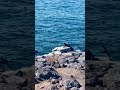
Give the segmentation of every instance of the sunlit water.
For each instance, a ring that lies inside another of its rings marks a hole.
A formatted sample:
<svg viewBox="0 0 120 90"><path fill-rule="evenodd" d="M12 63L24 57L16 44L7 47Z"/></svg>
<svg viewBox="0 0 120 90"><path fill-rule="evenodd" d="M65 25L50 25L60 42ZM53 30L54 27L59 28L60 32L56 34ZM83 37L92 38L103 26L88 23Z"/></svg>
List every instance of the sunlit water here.
<svg viewBox="0 0 120 90"><path fill-rule="evenodd" d="M63 45L64 42L67 43L71 44L73 47L78 49L78 45L79 45L81 50L84 50L85 40L85 4L84 0L36 0L35 9L35 49L39 51L41 53L39 54L44 54L50 52L54 47Z"/></svg>

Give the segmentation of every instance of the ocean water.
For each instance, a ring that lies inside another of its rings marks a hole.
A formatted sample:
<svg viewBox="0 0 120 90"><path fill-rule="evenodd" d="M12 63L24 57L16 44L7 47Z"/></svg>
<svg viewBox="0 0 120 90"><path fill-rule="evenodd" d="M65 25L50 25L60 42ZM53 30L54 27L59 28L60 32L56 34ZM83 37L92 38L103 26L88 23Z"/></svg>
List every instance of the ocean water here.
<svg viewBox="0 0 120 90"><path fill-rule="evenodd" d="M12 69L16 69L24 67L28 67L34 64L34 55L33 55L35 47L34 46L34 39L35 33L34 35L34 30L35 24L34 26L35 21L34 6L34 0L26 0L28 1L21 0L15 1L17 0L2 0L0 3L0 57L2 56L6 58L9 62L9 68Z"/></svg>
<svg viewBox="0 0 120 90"><path fill-rule="evenodd" d="M120 1L118 0L87 0L86 3L86 15L85 13L86 21L86 30L85 28L86 34L86 47L90 49L96 57L102 56L100 57L105 57L109 56L103 51L105 51L102 45L104 45L109 54L111 58L111 60L115 61L119 61L120 59L120 28L120 20L119 22L120 14L120 4L119 6Z"/></svg>
<svg viewBox="0 0 120 90"><path fill-rule="evenodd" d="M66 43L68 43L74 47L72 48L78 49L78 44L82 51L84 51L85 45L85 1L83 0L35 0L35 49L38 50L41 55L44 54L48 53L54 48L58 46L59 46L63 45L64 41Z"/></svg>

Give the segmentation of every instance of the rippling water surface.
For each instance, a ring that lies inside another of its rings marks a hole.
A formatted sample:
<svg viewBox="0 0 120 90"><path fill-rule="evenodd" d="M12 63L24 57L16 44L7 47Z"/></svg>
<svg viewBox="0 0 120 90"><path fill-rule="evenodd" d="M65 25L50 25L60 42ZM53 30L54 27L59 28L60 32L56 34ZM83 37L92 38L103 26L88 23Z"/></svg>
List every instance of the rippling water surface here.
<svg viewBox="0 0 120 90"><path fill-rule="evenodd" d="M120 32L120 23L119 19L120 15L120 4L119 6L120 1L118 0L87 0L86 3L86 34L86 47L88 47L94 54L94 55L98 56L102 56L106 57L108 56L103 47L101 46L104 45L111 58L111 60L114 60L119 61L120 59Z"/></svg>
<svg viewBox="0 0 120 90"><path fill-rule="evenodd" d="M39 51L41 53L39 54L44 54L50 52L52 48L53 48L57 46L63 45L64 42L71 44L74 48L78 48L77 45L78 44L81 48L81 50L84 50L85 40L85 20L84 16L85 12L85 4L84 0L36 0L35 9L35 49Z"/></svg>
<svg viewBox="0 0 120 90"><path fill-rule="evenodd" d="M0 56L4 56L9 61L9 65L10 69L15 69L30 66L34 63L34 56L31 54L33 54L34 46L34 21L35 23L34 17L35 19L34 12L34 1L30 0L25 1L23 0L2 0L0 3Z"/></svg>

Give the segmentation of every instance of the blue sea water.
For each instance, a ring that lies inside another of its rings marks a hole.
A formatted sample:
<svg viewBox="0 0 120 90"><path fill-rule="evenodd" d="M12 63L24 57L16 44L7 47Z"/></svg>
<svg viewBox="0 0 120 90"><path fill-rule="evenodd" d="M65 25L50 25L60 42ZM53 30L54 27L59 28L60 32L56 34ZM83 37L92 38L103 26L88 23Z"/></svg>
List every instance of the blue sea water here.
<svg viewBox="0 0 120 90"><path fill-rule="evenodd" d="M63 45L64 41L66 43L68 43L74 47L74 48L78 48L78 44L79 45L81 50L84 50L85 46L85 1L83 0L36 0L35 3L35 49L39 51L41 55L49 52L55 47Z"/></svg>

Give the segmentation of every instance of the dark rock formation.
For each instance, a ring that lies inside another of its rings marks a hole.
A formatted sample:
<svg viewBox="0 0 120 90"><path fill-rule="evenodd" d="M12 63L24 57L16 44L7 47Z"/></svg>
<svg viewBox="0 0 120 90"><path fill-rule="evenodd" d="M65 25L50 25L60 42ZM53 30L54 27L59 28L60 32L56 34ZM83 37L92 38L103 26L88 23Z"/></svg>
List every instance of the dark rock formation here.
<svg viewBox="0 0 120 90"><path fill-rule="evenodd" d="M67 87L71 88L74 87L80 88L81 86L77 80L75 79L70 79L67 84Z"/></svg>
<svg viewBox="0 0 120 90"><path fill-rule="evenodd" d="M120 77L119 79L120 75L120 71L119 67L120 69L120 64L119 62L107 61L91 61L93 62L89 61L86 61L86 71L85 69L86 74L85 77L86 75L85 80L86 90L120 90L120 84L119 86L120 82Z"/></svg>
<svg viewBox="0 0 120 90"><path fill-rule="evenodd" d="M24 74L23 73L20 69L15 75L15 76L22 77L23 77Z"/></svg>
<svg viewBox="0 0 120 90"><path fill-rule="evenodd" d="M60 78L60 76L57 71L54 71L56 70L51 67L49 67L47 66L42 68L38 71L39 75L38 76L40 77L37 77L38 81L47 80L51 78L55 78L56 79Z"/></svg>

